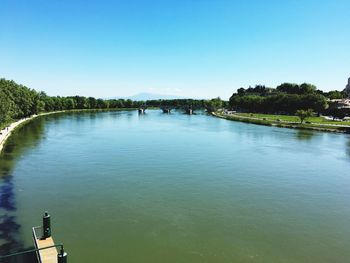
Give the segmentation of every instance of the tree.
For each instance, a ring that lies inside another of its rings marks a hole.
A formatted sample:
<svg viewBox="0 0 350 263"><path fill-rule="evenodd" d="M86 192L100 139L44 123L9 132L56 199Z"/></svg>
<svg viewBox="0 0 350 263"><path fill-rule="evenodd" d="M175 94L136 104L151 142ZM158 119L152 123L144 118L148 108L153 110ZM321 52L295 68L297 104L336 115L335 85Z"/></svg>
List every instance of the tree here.
<svg viewBox="0 0 350 263"><path fill-rule="evenodd" d="M46 98L43 98L45 105L45 111L50 112L48 111L53 111L55 107L53 98L48 96L44 97Z"/></svg>
<svg viewBox="0 0 350 263"><path fill-rule="evenodd" d="M133 106L133 101L129 99L128 99L124 102L124 106L127 108L132 108Z"/></svg>
<svg viewBox="0 0 350 263"><path fill-rule="evenodd" d="M325 96L330 99L332 100L333 99L343 99L347 97L346 93L344 91L340 91L334 90L332 91L327 92L329 93L325 93Z"/></svg>
<svg viewBox="0 0 350 263"><path fill-rule="evenodd" d="M36 104L35 113L36 114L41 113L39 112L44 112L45 110L45 102L42 100L38 100Z"/></svg>
<svg viewBox="0 0 350 263"><path fill-rule="evenodd" d="M229 98L229 106L233 109L248 112L258 112L276 114L274 113L283 114L294 114L299 109L308 110L306 109L311 109L318 113L323 113L328 106L326 98L320 91L316 90L315 85L304 83L300 85L289 83L283 83L275 89L266 87L262 85L258 85L254 88L250 87L247 89L241 88Z"/></svg>
<svg viewBox="0 0 350 263"><path fill-rule="evenodd" d="M332 107L328 109L327 113L333 117L333 120L338 119L344 119L346 117L346 113L344 109L335 107Z"/></svg>
<svg viewBox="0 0 350 263"><path fill-rule="evenodd" d="M102 99L98 99L96 102L96 104L95 108L104 109L102 108L107 108L107 102Z"/></svg>
<svg viewBox="0 0 350 263"><path fill-rule="evenodd" d="M88 99L84 97L80 96L75 96L74 98L76 102L76 108L79 109L87 109L88 107Z"/></svg>
<svg viewBox="0 0 350 263"><path fill-rule="evenodd" d="M305 120L313 115L313 111L312 109L304 110L300 109L296 111L296 116L298 116L300 120L300 123L303 123L304 121Z"/></svg>
<svg viewBox="0 0 350 263"><path fill-rule="evenodd" d="M8 123L12 118L12 105L11 101L5 93L1 90L0 91L0 127L4 124Z"/></svg>
<svg viewBox="0 0 350 263"><path fill-rule="evenodd" d="M237 92L238 95L244 95L245 93L245 89L242 87L238 89Z"/></svg>
<svg viewBox="0 0 350 263"><path fill-rule="evenodd" d="M223 102L220 97L218 97L213 99L205 101L204 100L204 105L207 110L209 113L214 112L223 107Z"/></svg>
<svg viewBox="0 0 350 263"><path fill-rule="evenodd" d="M308 83L304 83L299 86L299 91L300 93L298 94L310 94L315 93L317 89L316 90L316 86Z"/></svg>
<svg viewBox="0 0 350 263"><path fill-rule="evenodd" d="M298 84L290 83L284 83L276 87L277 91L286 93L291 94L299 94L299 86Z"/></svg>
<svg viewBox="0 0 350 263"><path fill-rule="evenodd" d="M95 98L91 97L89 97L88 100L88 107L92 109L96 108L97 104L97 102Z"/></svg>
<svg viewBox="0 0 350 263"><path fill-rule="evenodd" d="M72 98L66 98L65 103L65 109L71 110L76 108L76 103L74 99Z"/></svg>

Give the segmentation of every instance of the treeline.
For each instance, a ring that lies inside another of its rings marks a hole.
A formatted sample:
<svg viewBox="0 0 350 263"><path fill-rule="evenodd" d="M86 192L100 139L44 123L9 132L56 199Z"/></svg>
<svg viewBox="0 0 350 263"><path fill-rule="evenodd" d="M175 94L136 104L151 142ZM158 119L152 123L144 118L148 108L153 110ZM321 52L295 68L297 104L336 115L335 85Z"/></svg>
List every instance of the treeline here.
<svg viewBox="0 0 350 263"><path fill-rule="evenodd" d="M330 107L328 99L340 99L346 97L346 92L332 91L326 93L316 89L316 86L306 83L301 84L301 85L289 83L284 83L274 88L269 88L262 85L258 85L254 87L250 87L246 89L242 88L238 89L237 92L232 95L229 101L229 104L232 109L240 111L249 112L289 114L295 114L299 110L306 110L311 109L318 114L327 112Z"/></svg>
<svg viewBox="0 0 350 263"><path fill-rule="evenodd" d="M113 99L109 100L97 99L92 97L74 96L67 97L53 96L49 96L42 92L38 92L33 89L28 88L13 81L7 80L2 78L0 81L0 128L13 120L28 117L32 115L44 112L79 109L97 109L120 108L131 108L138 107L142 102L120 99Z"/></svg>
<svg viewBox="0 0 350 263"><path fill-rule="evenodd" d="M154 107L163 106L170 106L176 108L185 108L189 106L190 106L194 109L205 109L209 112L215 111L221 108L225 108L228 106L228 102L220 99L220 97L219 97L208 100L204 100L186 99L182 99L160 100L149 100L145 103L149 106L156 106Z"/></svg>
<svg viewBox="0 0 350 263"><path fill-rule="evenodd" d="M331 103L328 99L341 99L346 97L345 91L337 91L323 92L311 84L304 83L300 85L288 83L284 83L274 88L270 88L263 85L259 85L245 89L240 87L231 97L229 102L221 100L219 97L214 99L208 100L181 99L163 100L133 101L129 99L97 99L92 97L74 96L65 97L55 96L48 96L43 92L39 92L16 83L16 82L1 78L0 81L0 129L14 120L30 116L38 113L64 110L103 109L132 108L137 108L143 105L147 105L148 107L169 106L177 108L184 108L190 106L194 109L198 109L205 108L209 113L224 108L230 108L234 110L245 112L273 113L286 114L294 114L299 110L306 110L310 109L317 113L321 113L330 115L339 118L350 114L344 110L338 108L336 103Z"/></svg>
<svg viewBox="0 0 350 263"><path fill-rule="evenodd" d="M203 108L204 102L204 100L186 99L168 99L162 100L164 99L160 100L147 100L147 101L143 103L151 107L165 106L169 106L177 108L180 108L185 107L191 105L195 108Z"/></svg>
<svg viewBox="0 0 350 263"><path fill-rule="evenodd" d="M38 113L65 110L100 109L134 108L140 107L142 105L146 105L149 107L156 107L164 105L176 107L184 107L191 106L195 109L207 107L209 109L216 109L224 104L219 98L211 100L177 99L171 100L160 100L138 101L133 101L129 99L97 99L92 97L74 96L65 97L55 96L48 96L43 92L39 92L16 83L16 82L1 78L0 81L0 129L14 120L24 118Z"/></svg>

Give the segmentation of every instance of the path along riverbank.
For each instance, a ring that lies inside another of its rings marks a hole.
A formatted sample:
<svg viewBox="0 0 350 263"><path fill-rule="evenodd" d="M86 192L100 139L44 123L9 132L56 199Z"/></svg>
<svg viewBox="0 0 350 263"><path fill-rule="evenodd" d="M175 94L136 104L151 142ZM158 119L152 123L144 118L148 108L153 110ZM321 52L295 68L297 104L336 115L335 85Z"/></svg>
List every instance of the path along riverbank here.
<svg viewBox="0 0 350 263"><path fill-rule="evenodd" d="M237 121L261 125L278 127L285 128L289 128L320 131L329 132L350 133L350 126L340 125L335 125L316 123L304 123L290 122L284 121L270 120L266 118L258 118L254 117L242 116L234 114L228 114L217 112L213 112L212 115L216 117L222 118L228 120Z"/></svg>
<svg viewBox="0 0 350 263"><path fill-rule="evenodd" d="M41 113L37 115L33 115L30 117L24 118L16 121L12 123L7 127L2 130L0 130L0 154L7 140L10 136L13 131L17 128L36 118L41 116L59 113L70 112L81 112L110 111L134 110L137 108L116 108L114 109L80 109L66 110L49 112Z"/></svg>
<svg viewBox="0 0 350 263"><path fill-rule="evenodd" d="M60 113L65 111L55 111L53 112L42 113L37 115L33 115L30 117L24 118L16 121L12 123L7 127L6 127L2 130L0 130L0 154L7 140L15 129L28 122L32 120L37 117L46 115Z"/></svg>

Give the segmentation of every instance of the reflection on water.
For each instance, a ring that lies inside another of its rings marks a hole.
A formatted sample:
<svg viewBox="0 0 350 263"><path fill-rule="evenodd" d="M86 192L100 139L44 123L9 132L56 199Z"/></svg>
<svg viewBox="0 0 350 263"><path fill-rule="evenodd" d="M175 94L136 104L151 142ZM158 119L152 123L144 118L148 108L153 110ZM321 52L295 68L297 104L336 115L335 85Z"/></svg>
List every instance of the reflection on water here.
<svg viewBox="0 0 350 263"><path fill-rule="evenodd" d="M13 184L10 176L5 176L2 180L2 182L0 188L0 209L4 209L6 211L13 211L15 210L14 197L13 188Z"/></svg>
<svg viewBox="0 0 350 263"><path fill-rule="evenodd" d="M43 118L39 118L35 120L34 119L35 125L26 125L16 130L8 140L0 156L0 255L5 255L34 248L32 247L24 247L21 236L21 226L17 223L15 195L15 188L12 175L17 159L29 149L33 147L36 147L42 136L44 126L44 122ZM30 253L23 256L17 256L7 260L3 262L35 262L35 254ZM26 232L31 231L28 228Z"/></svg>
<svg viewBox="0 0 350 263"><path fill-rule="evenodd" d="M306 130L297 130L296 134L296 138L299 140L311 140L312 138L315 134L315 132L314 131Z"/></svg>
<svg viewBox="0 0 350 263"><path fill-rule="evenodd" d="M346 146L346 152L348 157L350 158L350 139L349 139Z"/></svg>

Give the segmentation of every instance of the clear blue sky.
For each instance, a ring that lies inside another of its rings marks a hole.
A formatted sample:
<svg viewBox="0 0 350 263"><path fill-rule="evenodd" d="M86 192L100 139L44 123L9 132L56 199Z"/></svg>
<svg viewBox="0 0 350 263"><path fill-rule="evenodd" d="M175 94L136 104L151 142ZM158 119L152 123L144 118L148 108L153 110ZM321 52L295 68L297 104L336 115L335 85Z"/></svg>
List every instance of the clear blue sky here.
<svg viewBox="0 0 350 263"><path fill-rule="evenodd" d="M80 95L102 97L131 95L140 92L148 92L196 97L209 97L220 96L227 99L237 88L258 84L274 87L283 82L309 82L324 90L344 88L350 73L350 0L335 0L245 1L196 0L156 1L149 0L137 1L72 1L32 1L0 0L0 77L11 79L35 89L45 91L50 95Z"/></svg>

